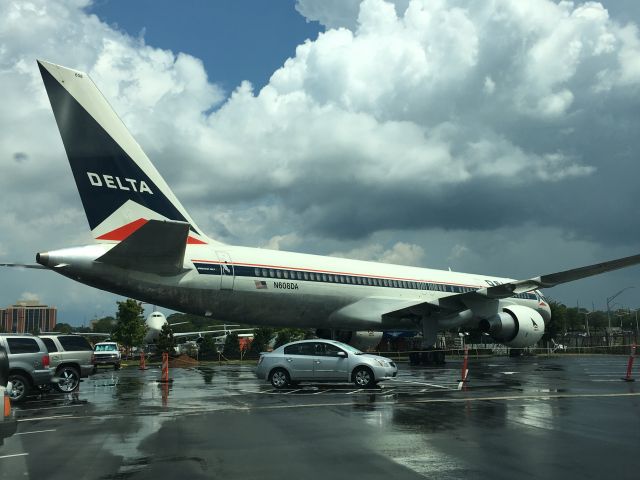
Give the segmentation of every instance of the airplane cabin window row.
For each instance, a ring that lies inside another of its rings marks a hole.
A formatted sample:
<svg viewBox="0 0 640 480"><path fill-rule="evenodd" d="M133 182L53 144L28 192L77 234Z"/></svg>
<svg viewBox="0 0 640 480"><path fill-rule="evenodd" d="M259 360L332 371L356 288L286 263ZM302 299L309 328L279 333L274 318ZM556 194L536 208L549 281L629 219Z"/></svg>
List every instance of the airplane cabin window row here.
<svg viewBox="0 0 640 480"><path fill-rule="evenodd" d="M464 293L477 290L472 287L431 282L402 280L385 278L350 275L297 270L269 268L241 266L236 265L230 270L223 272L227 275L231 274L240 277L255 277L286 281L300 281L330 283L361 286L369 286L394 288L436 291L452 293ZM216 264L195 263L199 273L219 275L222 273L220 266ZM536 300L535 293L521 293L513 296L517 298Z"/></svg>

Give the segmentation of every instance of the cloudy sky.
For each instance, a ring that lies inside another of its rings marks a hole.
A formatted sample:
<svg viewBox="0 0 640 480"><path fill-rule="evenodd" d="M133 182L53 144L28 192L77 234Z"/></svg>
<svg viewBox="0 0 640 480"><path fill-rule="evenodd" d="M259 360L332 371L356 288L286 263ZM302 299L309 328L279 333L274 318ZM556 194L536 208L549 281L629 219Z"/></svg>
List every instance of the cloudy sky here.
<svg viewBox="0 0 640 480"><path fill-rule="evenodd" d="M197 222L210 236L229 243L522 278L558 271L640 252L638 181L640 177L640 8L635 1L577 2L486 0L336 0L181 2L90 0L0 2L0 192L0 261L33 262L35 252L91 242L88 227L35 61L37 57L88 72ZM0 269L0 307L31 297L59 307L60 320L75 324L114 312L116 298L48 272ZM605 298L628 286L637 286L619 296L617 306L640 307L640 266L547 290L548 295L570 305L604 308Z"/></svg>

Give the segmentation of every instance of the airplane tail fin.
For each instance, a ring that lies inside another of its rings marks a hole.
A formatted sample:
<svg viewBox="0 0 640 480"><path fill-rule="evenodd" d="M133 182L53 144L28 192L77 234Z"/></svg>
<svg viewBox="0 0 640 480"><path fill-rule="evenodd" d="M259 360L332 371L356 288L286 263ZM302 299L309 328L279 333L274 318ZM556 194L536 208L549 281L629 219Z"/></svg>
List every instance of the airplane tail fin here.
<svg viewBox="0 0 640 480"><path fill-rule="evenodd" d="M187 243L196 244L211 243L194 222L104 97L86 73L38 60L38 64L89 224L96 241L112 243L122 241L150 220L166 220L189 223Z"/></svg>

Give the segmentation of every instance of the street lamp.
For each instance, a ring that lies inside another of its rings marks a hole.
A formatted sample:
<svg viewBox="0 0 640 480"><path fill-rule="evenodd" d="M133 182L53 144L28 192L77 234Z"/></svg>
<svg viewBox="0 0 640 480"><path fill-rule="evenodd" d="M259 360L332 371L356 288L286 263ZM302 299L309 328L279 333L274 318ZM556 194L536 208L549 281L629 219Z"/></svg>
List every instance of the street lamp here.
<svg viewBox="0 0 640 480"><path fill-rule="evenodd" d="M609 340L609 346L611 346L611 320L610 305L612 301L613 300L622 293L627 290L632 288L636 288L633 286L628 286L619 291L606 299L607 313L608 325L608 329L607 336Z"/></svg>
<svg viewBox="0 0 640 480"><path fill-rule="evenodd" d="M607 310L607 314L609 331L610 331L611 327L610 305L613 299L614 299L622 293L627 290L632 288L636 288L633 286L628 286L619 291L606 299Z"/></svg>
<svg viewBox="0 0 640 480"><path fill-rule="evenodd" d="M590 314L594 313L593 311L591 312L585 311L585 324L586 334L588 338L590 336L589 331L589 327L588 318Z"/></svg>

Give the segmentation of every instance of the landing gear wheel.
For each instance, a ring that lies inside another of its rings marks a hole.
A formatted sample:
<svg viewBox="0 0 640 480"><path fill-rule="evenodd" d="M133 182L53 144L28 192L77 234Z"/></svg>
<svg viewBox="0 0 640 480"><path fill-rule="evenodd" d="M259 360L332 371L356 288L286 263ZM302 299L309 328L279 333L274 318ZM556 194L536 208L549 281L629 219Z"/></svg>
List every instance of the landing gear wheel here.
<svg viewBox="0 0 640 480"><path fill-rule="evenodd" d="M10 396L11 400L16 403L23 402L29 393L30 389L30 384L28 380L23 376L18 374L12 374L9 376L9 380L12 384L12 390Z"/></svg>
<svg viewBox="0 0 640 480"><path fill-rule="evenodd" d="M287 371L281 368L277 368L272 372L270 377L270 381L273 387L277 389L282 389L289 385L290 381L290 377Z"/></svg>
<svg viewBox="0 0 640 480"><path fill-rule="evenodd" d="M353 372L352 377L353 381L358 388L370 388L376 385L373 373L369 368L365 367L357 367Z"/></svg>
<svg viewBox="0 0 640 480"><path fill-rule="evenodd" d="M70 366L66 366L59 369L57 373L59 380L55 387L61 392L64 393L69 393L75 390L79 386L80 380L80 375L78 371L74 368Z"/></svg>

